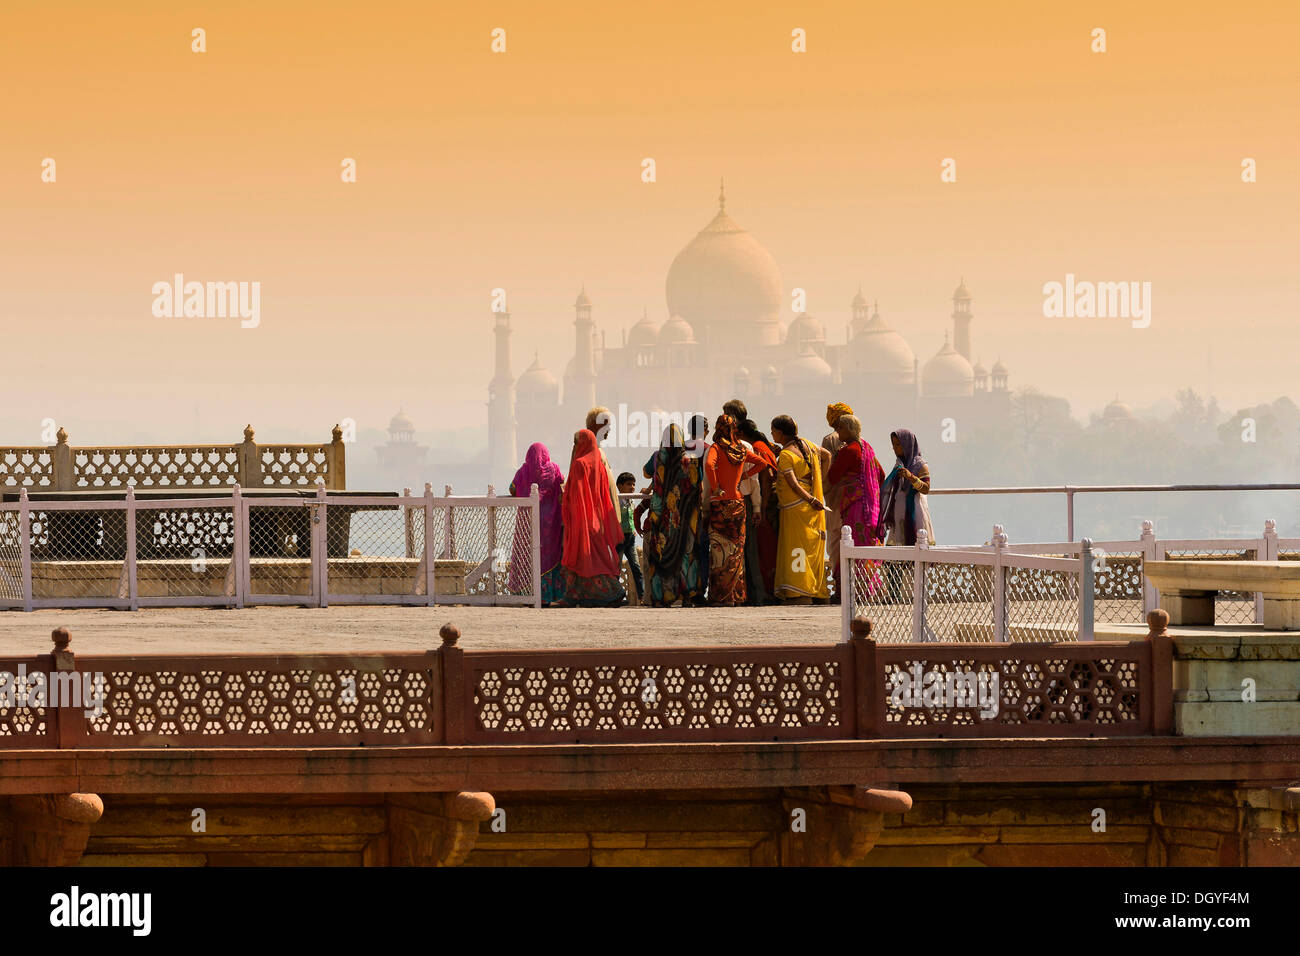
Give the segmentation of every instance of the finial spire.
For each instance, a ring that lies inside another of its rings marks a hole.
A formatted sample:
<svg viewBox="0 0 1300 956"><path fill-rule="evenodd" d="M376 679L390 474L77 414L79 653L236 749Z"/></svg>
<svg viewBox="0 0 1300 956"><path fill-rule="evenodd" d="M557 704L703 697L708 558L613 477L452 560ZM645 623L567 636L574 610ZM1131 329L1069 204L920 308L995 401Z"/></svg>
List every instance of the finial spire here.
<svg viewBox="0 0 1300 956"><path fill-rule="evenodd" d="M719 208L719 212L725 212L725 181L720 177Z"/></svg>

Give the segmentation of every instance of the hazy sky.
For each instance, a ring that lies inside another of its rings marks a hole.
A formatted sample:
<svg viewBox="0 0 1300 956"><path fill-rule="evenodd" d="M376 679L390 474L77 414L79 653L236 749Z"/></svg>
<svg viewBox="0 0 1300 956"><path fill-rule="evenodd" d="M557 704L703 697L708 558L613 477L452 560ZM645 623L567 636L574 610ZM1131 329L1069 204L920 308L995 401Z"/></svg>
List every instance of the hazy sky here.
<svg viewBox="0 0 1300 956"><path fill-rule="evenodd" d="M1012 380L1067 396L1079 415L1117 396L1137 406L1211 381L1225 407L1300 393L1295 386L1300 202L1300 6L1292 2L694 3L188 2L76 2L8 5L0 37L0 306L5 356L0 443L38 442L41 418L56 417L82 444L132 438L236 440L248 420L262 439L325 439L338 418L382 426L401 403L422 430L484 423L492 357L490 290L504 286L514 318L516 375L537 350L557 373L572 352L572 301L584 281L612 345L645 308L664 319L664 277L674 255L714 214L718 177L726 176L729 213L773 252L788 290L800 285L838 343L858 282L924 361L940 347L956 283L964 275L974 297L974 351L987 365L1001 356ZM154 318L152 285L179 272L193 280L261 282L261 325L243 330L237 319ZM1079 279L1151 282L1153 323L1042 317L1044 282ZM1240 181L1244 157L1258 161L1258 183ZM642 158L656 159L658 182L641 183ZM343 158L357 160L358 182L340 182ZM490 51L492 28L506 29L507 53ZM791 52L792 29L807 30L807 53ZM944 158L956 159L957 183L939 181ZM206 29L207 53L191 52L193 28ZM1091 30L1105 28L1107 52L1092 53ZM40 181L44 158L56 160L57 182Z"/></svg>

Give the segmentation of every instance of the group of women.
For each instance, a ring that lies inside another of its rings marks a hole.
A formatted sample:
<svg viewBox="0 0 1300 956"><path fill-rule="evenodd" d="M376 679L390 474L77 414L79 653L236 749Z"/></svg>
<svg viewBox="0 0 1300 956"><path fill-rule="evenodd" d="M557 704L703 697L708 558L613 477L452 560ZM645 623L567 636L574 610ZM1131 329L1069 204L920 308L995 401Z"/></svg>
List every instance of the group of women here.
<svg viewBox="0 0 1300 956"><path fill-rule="evenodd" d="M840 402L827 407L827 421L833 430L818 447L799 435L797 423L787 414L773 419L768 436L749 418L743 402L731 401L715 421L710 441L707 418L695 415L686 428L671 424L642 472L651 482L631 518L644 543L646 602L654 606L824 603L830 599L825 564L828 544L838 588L840 524L849 527L854 545L914 544L921 529L934 539L926 502L931 476L914 434L902 428L890 434L896 464L886 475L850 407ZM549 606L618 606L626 600L620 577L625 528L613 474L597 441L598 423L608 420L608 411L597 407L575 437L567 480L541 443L532 444L510 488L511 495L527 496L535 483L541 498L542 601ZM531 534L516 533L509 577L510 590L526 594Z"/></svg>

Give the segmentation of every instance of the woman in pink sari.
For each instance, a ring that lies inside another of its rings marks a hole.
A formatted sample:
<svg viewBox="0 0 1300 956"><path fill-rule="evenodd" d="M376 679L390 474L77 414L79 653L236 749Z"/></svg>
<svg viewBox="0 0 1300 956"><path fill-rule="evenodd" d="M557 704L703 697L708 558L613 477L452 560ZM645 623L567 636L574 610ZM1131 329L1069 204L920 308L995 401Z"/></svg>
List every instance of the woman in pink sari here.
<svg viewBox="0 0 1300 956"><path fill-rule="evenodd" d="M529 497L533 483L538 486L540 501L540 535L542 604L548 606L565 599L564 575L561 560L563 533L561 506L562 473L560 468L551 461L548 450L543 443L534 443L528 449L524 463L518 470L510 486L510 496ZM531 548L531 528L526 520L517 520L512 547L507 587L512 594L531 594L530 582L532 571Z"/></svg>
<svg viewBox="0 0 1300 956"><path fill-rule="evenodd" d="M827 476L827 483L830 489L827 500L838 505L844 526L851 528L853 545L872 546L880 544L877 534L880 502L880 488L885 476L883 470L870 444L861 438L861 421L853 415L841 415L835 425L835 429L843 445L836 454ZM836 586L836 604L842 600L841 570L838 564L833 569Z"/></svg>

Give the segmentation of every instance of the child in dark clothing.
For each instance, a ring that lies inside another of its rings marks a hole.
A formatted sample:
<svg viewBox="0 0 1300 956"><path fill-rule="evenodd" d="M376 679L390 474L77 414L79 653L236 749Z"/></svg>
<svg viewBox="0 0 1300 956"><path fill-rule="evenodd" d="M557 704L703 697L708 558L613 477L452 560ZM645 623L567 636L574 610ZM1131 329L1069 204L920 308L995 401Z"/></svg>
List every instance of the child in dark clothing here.
<svg viewBox="0 0 1300 956"><path fill-rule="evenodd" d="M636 591L636 603L641 604L644 589L642 571L637 555L635 525L631 501L620 498L619 503L621 524L624 534L623 544L617 549L628 561ZM630 473L624 472L618 476L616 484L620 494L632 494L635 490L635 477Z"/></svg>

